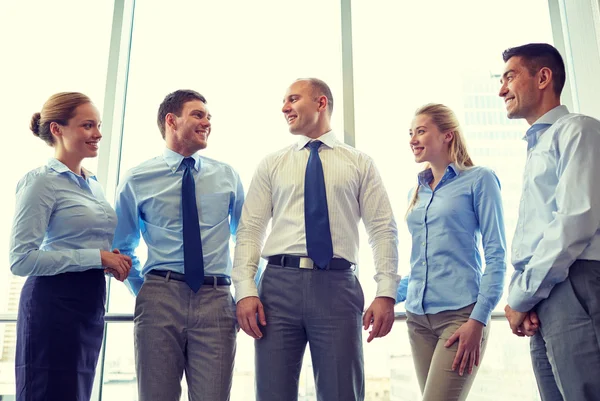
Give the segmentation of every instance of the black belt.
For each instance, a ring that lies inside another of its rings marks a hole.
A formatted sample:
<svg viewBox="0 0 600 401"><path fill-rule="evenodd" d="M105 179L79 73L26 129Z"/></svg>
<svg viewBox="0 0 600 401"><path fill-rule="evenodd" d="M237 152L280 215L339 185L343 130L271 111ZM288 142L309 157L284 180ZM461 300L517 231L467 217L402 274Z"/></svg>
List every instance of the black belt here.
<svg viewBox="0 0 600 401"><path fill-rule="evenodd" d="M231 280L229 277L215 276L205 276L203 284L206 285L216 285L220 286L227 285L227 286L231 285ZM158 270L152 270L146 274L155 275L163 277L167 277L168 274L170 279L180 281L185 281L185 276L186 275L170 271Z"/></svg>
<svg viewBox="0 0 600 401"><path fill-rule="evenodd" d="M268 263L272 265L309 269L319 269L310 258L301 256L287 255L276 255L268 257ZM350 269L353 265L352 263L344 259L338 258L333 258L324 270L345 270Z"/></svg>

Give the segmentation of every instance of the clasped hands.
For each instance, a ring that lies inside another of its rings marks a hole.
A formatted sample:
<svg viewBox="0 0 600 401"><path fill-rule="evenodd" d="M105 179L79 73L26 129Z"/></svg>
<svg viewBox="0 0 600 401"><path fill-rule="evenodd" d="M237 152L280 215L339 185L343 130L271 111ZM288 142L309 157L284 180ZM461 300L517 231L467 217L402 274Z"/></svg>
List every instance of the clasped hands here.
<svg viewBox="0 0 600 401"><path fill-rule="evenodd" d="M132 261L130 257L126 255L121 254L118 249L114 249L112 252L108 251L101 251L101 262L105 273L111 274L118 280L122 282L128 277L130 270L132 266Z"/></svg>

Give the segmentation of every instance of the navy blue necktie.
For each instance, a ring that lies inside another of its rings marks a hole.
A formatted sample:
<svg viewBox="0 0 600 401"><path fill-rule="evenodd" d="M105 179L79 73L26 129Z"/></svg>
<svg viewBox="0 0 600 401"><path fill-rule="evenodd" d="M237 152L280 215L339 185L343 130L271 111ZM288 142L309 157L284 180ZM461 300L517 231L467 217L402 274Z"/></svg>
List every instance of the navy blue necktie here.
<svg viewBox="0 0 600 401"><path fill-rule="evenodd" d="M184 268L185 280L189 287L195 292L199 290L204 281L204 268L202 246L195 188L195 183L192 171L196 162L193 158L189 157L181 161L184 168L182 187L183 248L184 252Z"/></svg>
<svg viewBox="0 0 600 401"><path fill-rule="evenodd" d="M322 163L318 151L322 141L314 141L307 144L310 150L310 153L306 169L304 195L305 223L307 252L309 256L318 267L322 269L326 268L333 257L333 248L329 221L327 201Z"/></svg>

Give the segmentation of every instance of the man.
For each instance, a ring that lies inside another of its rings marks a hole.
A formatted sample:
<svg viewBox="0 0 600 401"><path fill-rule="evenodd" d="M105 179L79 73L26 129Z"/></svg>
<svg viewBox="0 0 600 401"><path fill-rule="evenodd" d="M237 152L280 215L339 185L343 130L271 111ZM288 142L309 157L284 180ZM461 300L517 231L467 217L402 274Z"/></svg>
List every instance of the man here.
<svg viewBox="0 0 600 401"><path fill-rule="evenodd" d="M512 250L512 261L515 268L505 311L514 334L531 336L531 354L537 382L543 401L566 400L600 400L600 220L600 181L596 176L600 170L600 121L584 115L569 113L566 107L560 104L560 95L565 82L565 67L559 52L549 44L529 44L507 50L502 54L506 64L499 95L504 98L509 119L524 118L531 126L526 134L528 156L525 170L522 196Z"/></svg>
<svg viewBox="0 0 600 401"><path fill-rule="evenodd" d="M358 259L358 221L363 218L373 249L378 287L377 296L362 319L365 329L373 325L368 340L388 334L394 321L393 305L399 279L397 275L397 230L388 198L381 179L372 161L368 156L337 140L330 127L333 100L330 89L323 81L313 78L296 80L287 90L282 109L291 133L299 137L295 144L265 158L258 167L249 190L238 232L232 277L236 290L238 323L243 330L255 340L257 401L297 400L299 375L306 343L310 345L318 401L364 400L364 377L361 330L361 320L364 304L362 289L353 271ZM272 218L272 229L261 255L269 261L257 291L254 279L268 222Z"/></svg>
<svg viewBox="0 0 600 401"><path fill-rule="evenodd" d="M228 165L200 156L197 152L205 148L211 131L210 114L203 96L192 90L178 90L166 96L159 108L157 122L166 145L163 154L147 161L129 171L118 189L116 209L119 220L114 241L122 252L132 257L133 266L128 279L132 292L137 295L134 322L136 365L140 401L174 401L180 399L182 374L185 370L189 401L229 401L237 329L234 304L230 291L230 270L229 239L236 231L244 198L242 185L238 174ZM140 232L148 248L148 257L143 269L134 253L140 241Z"/></svg>

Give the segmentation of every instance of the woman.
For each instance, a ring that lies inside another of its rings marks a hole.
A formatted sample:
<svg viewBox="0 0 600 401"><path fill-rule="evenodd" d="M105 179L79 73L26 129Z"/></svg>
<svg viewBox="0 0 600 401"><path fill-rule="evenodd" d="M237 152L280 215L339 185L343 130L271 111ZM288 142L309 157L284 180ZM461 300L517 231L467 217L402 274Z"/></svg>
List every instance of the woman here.
<svg viewBox="0 0 600 401"><path fill-rule="evenodd" d="M116 215L103 196L101 188L93 175L81 166L83 158L97 156L99 142L101 138L99 113L86 95L71 92L54 94L44 105L41 112L33 115L30 127L34 134L54 148L55 155L47 164L26 174L17 185L15 217L13 223L10 250L11 271L16 275L28 277L21 293L17 325L16 376L16 399L20 401L53 400L89 400L104 329L105 271L122 281L127 277L131 264L130 258L110 249L116 223Z"/></svg>
<svg viewBox="0 0 600 401"><path fill-rule="evenodd" d="M413 192L407 215L407 223L412 237L411 270L406 299L407 323L416 372L424 400L465 400L471 387L486 346L491 313L501 297L506 266L504 224L499 181L492 171L483 167L475 167L468 154L456 116L448 107L440 104L428 104L417 110L410 131L410 144L416 163L426 162L425 169L418 175L418 185ZM479 246L483 245L486 267L483 273Z"/></svg>

